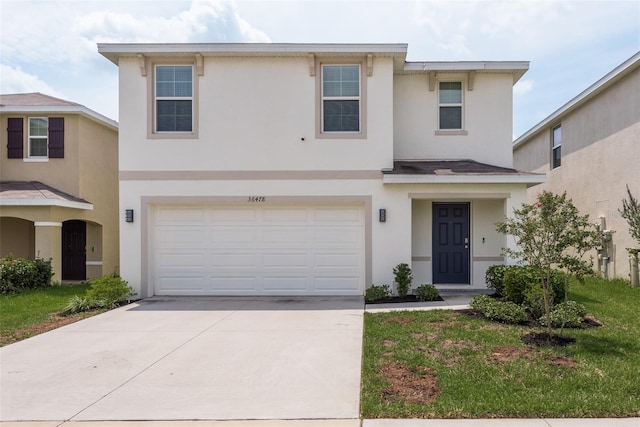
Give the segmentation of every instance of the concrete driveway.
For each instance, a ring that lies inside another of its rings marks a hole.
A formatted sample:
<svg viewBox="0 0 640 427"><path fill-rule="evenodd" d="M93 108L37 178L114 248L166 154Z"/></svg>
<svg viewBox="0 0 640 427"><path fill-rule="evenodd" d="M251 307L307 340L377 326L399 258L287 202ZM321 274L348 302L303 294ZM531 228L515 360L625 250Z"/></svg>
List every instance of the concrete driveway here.
<svg viewBox="0 0 640 427"><path fill-rule="evenodd" d="M123 307L0 349L0 421L37 420L222 420L245 419L358 419L363 317L363 298L187 298L160 298L156 297Z"/></svg>

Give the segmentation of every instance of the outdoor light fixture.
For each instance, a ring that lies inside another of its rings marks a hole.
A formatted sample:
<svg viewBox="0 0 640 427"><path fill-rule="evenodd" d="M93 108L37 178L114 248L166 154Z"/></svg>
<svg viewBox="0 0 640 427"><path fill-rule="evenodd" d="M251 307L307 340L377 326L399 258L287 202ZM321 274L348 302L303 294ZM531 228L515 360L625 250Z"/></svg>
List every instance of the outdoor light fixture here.
<svg viewBox="0 0 640 427"><path fill-rule="evenodd" d="M125 221L129 223L135 222L134 221L134 210L132 209L126 209L125 212Z"/></svg>
<svg viewBox="0 0 640 427"><path fill-rule="evenodd" d="M386 209L379 209L379 222L386 222Z"/></svg>

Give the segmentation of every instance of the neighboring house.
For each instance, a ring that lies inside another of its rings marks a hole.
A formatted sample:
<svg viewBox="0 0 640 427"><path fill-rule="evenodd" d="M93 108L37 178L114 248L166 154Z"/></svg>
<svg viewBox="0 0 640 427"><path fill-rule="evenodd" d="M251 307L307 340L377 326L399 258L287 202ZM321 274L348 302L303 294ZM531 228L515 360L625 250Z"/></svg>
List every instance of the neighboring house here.
<svg viewBox="0 0 640 427"><path fill-rule="evenodd" d="M622 208L622 200L627 198L626 185L636 197L640 197L640 56L639 52L582 92L517 139L513 146L515 167L548 174L545 184L529 188L527 200L532 201L540 191L547 190L560 194L565 191L582 214L588 214L593 221L602 225L603 230L613 230L610 240L599 253L597 268L612 277L627 277L629 273L629 262L626 248L635 248L639 245L631 238L627 222L622 218L618 210Z"/></svg>
<svg viewBox="0 0 640 427"><path fill-rule="evenodd" d="M442 289L486 289L484 275L488 266L505 262L500 249L514 242L495 231L495 223L525 201L527 186L543 182L543 175L518 172L512 168L512 86L528 70L528 62L405 62L407 46L403 44L98 44L99 52L120 67L120 189L121 273L142 297L157 295L362 295L370 284L392 284L394 265L408 262L414 271L414 286L432 282Z"/></svg>
<svg viewBox="0 0 640 427"><path fill-rule="evenodd" d="M118 211L118 123L78 104L38 93L0 95L0 219L0 256L11 254L16 257L51 259L55 281L81 281L119 272Z"/></svg>

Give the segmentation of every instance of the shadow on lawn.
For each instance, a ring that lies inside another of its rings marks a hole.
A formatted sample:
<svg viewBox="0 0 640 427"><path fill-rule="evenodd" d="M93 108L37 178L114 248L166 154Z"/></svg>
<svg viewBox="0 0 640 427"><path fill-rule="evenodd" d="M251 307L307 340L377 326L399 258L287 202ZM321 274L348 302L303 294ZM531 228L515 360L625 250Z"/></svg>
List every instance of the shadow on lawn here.
<svg viewBox="0 0 640 427"><path fill-rule="evenodd" d="M640 345L636 342L622 340L592 335L585 334L578 339L578 344L588 352L597 355L601 355L621 357L625 357L629 354L634 354L640 352Z"/></svg>

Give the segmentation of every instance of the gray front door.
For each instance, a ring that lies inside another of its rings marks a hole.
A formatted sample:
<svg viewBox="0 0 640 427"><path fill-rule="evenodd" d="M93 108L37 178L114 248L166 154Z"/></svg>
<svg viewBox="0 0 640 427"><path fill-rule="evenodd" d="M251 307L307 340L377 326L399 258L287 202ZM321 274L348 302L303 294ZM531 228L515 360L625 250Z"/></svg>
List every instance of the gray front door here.
<svg viewBox="0 0 640 427"><path fill-rule="evenodd" d="M433 280L434 284L470 284L469 274L470 268L470 236L469 203L433 203Z"/></svg>

